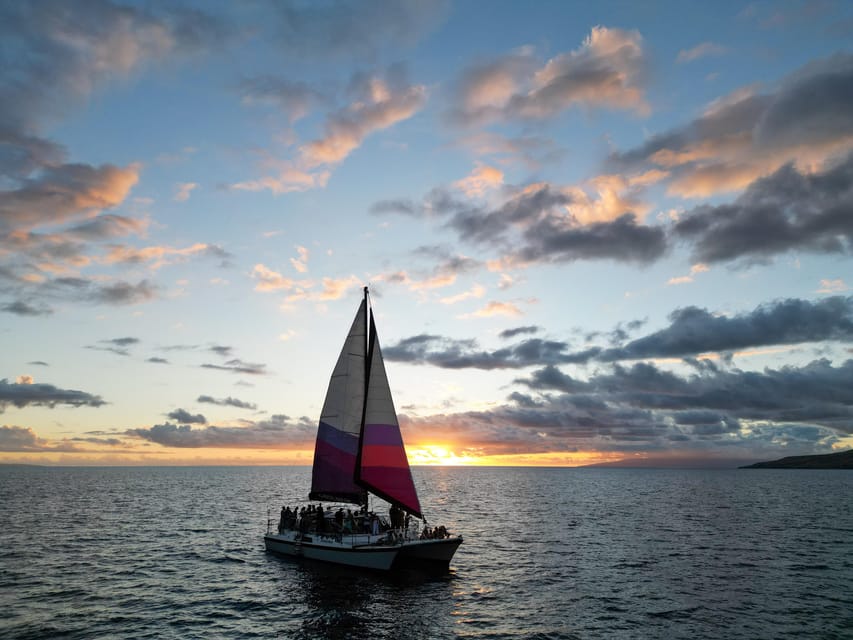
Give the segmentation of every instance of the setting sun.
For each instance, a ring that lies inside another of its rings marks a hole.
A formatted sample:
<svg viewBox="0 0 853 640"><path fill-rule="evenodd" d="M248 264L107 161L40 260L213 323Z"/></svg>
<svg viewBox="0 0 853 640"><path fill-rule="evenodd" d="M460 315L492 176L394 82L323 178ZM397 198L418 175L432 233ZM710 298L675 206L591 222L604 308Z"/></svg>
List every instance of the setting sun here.
<svg viewBox="0 0 853 640"><path fill-rule="evenodd" d="M453 451L442 445L423 445L410 449L408 453L413 465L466 465L477 464L476 459L467 455L458 455Z"/></svg>

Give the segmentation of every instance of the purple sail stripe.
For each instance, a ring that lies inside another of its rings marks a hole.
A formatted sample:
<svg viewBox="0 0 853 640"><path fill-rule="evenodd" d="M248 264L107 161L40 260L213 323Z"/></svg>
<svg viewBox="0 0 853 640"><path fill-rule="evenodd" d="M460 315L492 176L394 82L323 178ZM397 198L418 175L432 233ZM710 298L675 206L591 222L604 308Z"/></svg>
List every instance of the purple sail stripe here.
<svg viewBox="0 0 853 640"><path fill-rule="evenodd" d="M397 425L373 424L366 424L364 431L364 445L382 445L403 447L403 443L399 429Z"/></svg>
<svg viewBox="0 0 853 640"><path fill-rule="evenodd" d="M355 454L344 451L319 439L316 444L312 478L312 491L327 493L341 493L345 494L360 493L361 489L354 483L353 477L356 460Z"/></svg>
<svg viewBox="0 0 853 640"><path fill-rule="evenodd" d="M355 456L357 452L358 444L358 436L344 432L321 421L319 424L317 439L318 444L321 442L327 443L335 448Z"/></svg>

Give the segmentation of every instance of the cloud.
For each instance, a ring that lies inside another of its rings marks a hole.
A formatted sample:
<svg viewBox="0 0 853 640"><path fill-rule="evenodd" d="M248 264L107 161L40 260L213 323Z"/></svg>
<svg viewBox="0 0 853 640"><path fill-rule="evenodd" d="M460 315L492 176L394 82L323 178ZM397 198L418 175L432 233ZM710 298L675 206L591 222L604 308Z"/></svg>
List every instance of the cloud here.
<svg viewBox="0 0 853 640"><path fill-rule="evenodd" d="M101 285L85 281L81 282L77 279L56 279L56 283L78 291L83 294L83 298L99 303L119 305L136 304L150 300L156 297L157 288L145 279L136 284L119 281L111 284Z"/></svg>
<svg viewBox="0 0 853 640"><path fill-rule="evenodd" d="M265 292L280 290L287 290L307 288L313 287L313 282L305 280L299 281L286 277L264 265L259 263L254 266L251 277L259 281L254 290Z"/></svg>
<svg viewBox="0 0 853 640"><path fill-rule="evenodd" d="M330 115L326 120L324 136L300 147L300 165L310 170L323 165L334 165L340 163L372 133L384 129L409 118L422 108L426 100L426 88L421 85L408 85L403 67L397 66L389 69L385 76L357 74L350 81L350 90L353 100L348 106Z"/></svg>
<svg viewBox="0 0 853 640"><path fill-rule="evenodd" d="M118 338L100 341L107 343L120 347L126 347L137 344L141 341L137 338L133 337L121 337L123 338Z"/></svg>
<svg viewBox="0 0 853 640"><path fill-rule="evenodd" d="M321 277L319 284L319 290L317 290L318 282L309 279L297 280L286 277L262 264L256 264L252 272L252 278L258 280L255 291L267 292L283 290L288 293L285 302L290 303L300 300L309 300L319 302L340 299L350 288L361 285L361 280L353 275L339 278L327 277ZM307 259L307 250L300 251L300 259ZM293 266L304 266L299 260L292 260Z"/></svg>
<svg viewBox="0 0 853 640"><path fill-rule="evenodd" d="M5 4L0 13L0 35L12 45L31 54L10 57L3 69L0 119L19 131L26 131L91 94L97 88L115 79L124 77L151 61L161 60L169 56L192 54L213 45L220 48L230 33L227 25L200 11L165 6L154 12L108 1L96 3L73 1L48 0L37 4Z"/></svg>
<svg viewBox="0 0 853 640"><path fill-rule="evenodd" d="M130 337L123 337L125 338L120 338L104 340L100 340L99 343L107 346L86 346L87 349L108 351L123 356L129 356L130 354L128 347L132 346L140 342L138 338Z"/></svg>
<svg viewBox="0 0 853 640"><path fill-rule="evenodd" d="M831 340L848 341L853 339L853 298L836 296L812 302L796 299L787 299L758 306L753 311L729 318L692 306L679 309L670 314L670 325L661 330L630 342L623 347L604 351L598 357L602 360L615 360L685 356L713 352L723 352L752 347L796 344Z"/></svg>
<svg viewBox="0 0 853 640"><path fill-rule="evenodd" d="M82 391L61 389L49 384L22 384L10 383L3 378L0 382L0 412L10 405L20 408L31 406L46 406L52 408L59 404L75 407L86 406L99 407L107 403L99 397Z"/></svg>
<svg viewBox="0 0 853 640"><path fill-rule="evenodd" d="M263 165L270 175L254 180L244 181L231 185L231 189L256 191L269 190L276 194L307 190L325 186L333 169L359 147L368 136L410 118L422 108L426 101L426 86L408 83L405 67L398 63L386 69L384 73L369 74L360 72L353 74L348 86L344 105L330 111L326 117L322 136L298 146L294 157L281 159L265 153Z"/></svg>
<svg viewBox="0 0 853 640"><path fill-rule="evenodd" d="M208 350L221 356L226 357L230 356L233 351L233 347L225 345L213 345L208 348Z"/></svg>
<svg viewBox="0 0 853 640"><path fill-rule="evenodd" d="M448 369L474 368L486 370L522 368L550 363L554 364L577 362L576 356L569 352L570 344L563 342L533 338L524 340L512 346L490 351L481 349L475 339L460 340L429 334L420 334L402 340L390 346L383 348L383 355L386 360L416 364L426 364Z"/></svg>
<svg viewBox="0 0 853 640"><path fill-rule="evenodd" d="M547 218L537 221L523 234L528 244L504 257L504 263L521 265L546 262L570 262L580 260L607 259L640 264L650 264L665 254L667 247L665 232L661 228L637 224L635 215L626 214L611 222L599 222L584 226L561 223L558 219Z"/></svg>
<svg viewBox="0 0 853 640"><path fill-rule="evenodd" d="M1 229L26 229L85 216L119 205L138 179L139 166L116 167L107 163L99 167L67 161L65 147L40 137L38 133L66 110L85 99L97 88L115 79L125 77L149 61L200 50L215 40L220 43L226 27L199 11L165 9L156 14L110 3L56 2L49 1L33 5L4 5L0 12L0 35L17 51L26 51L28 55L15 55L7 59L0 72L0 139L8 150L0 161L0 174L8 178L9 185L0 197Z"/></svg>
<svg viewBox="0 0 853 640"><path fill-rule="evenodd" d="M336 300L341 298L346 292L355 287L360 287L362 283L361 279L355 276L349 276L344 278L330 278L326 277L322 278L322 290L316 294L310 295L309 298L320 301Z"/></svg>
<svg viewBox="0 0 853 640"><path fill-rule="evenodd" d="M297 246L296 249L299 257L290 259L291 264L297 272L304 273L308 271L307 264L309 253L308 249L302 246Z"/></svg>
<svg viewBox="0 0 853 640"><path fill-rule="evenodd" d="M486 291L484 287L475 284L470 290L451 296L444 297L439 300L440 303L448 305L456 304L470 298L480 298L484 296Z"/></svg>
<svg viewBox="0 0 853 640"><path fill-rule="evenodd" d="M0 427L0 451L5 452L27 452L50 451L77 451L73 444L66 442L54 444L44 439L38 437L36 433L30 428L4 425Z"/></svg>
<svg viewBox="0 0 853 640"><path fill-rule="evenodd" d="M503 183L504 173L496 168L485 165L481 163L477 163L477 165L470 175L454 183L453 186L461 191L468 197L482 196L488 191L500 187Z"/></svg>
<svg viewBox="0 0 853 640"><path fill-rule="evenodd" d="M530 135L506 136L499 133L488 131L477 131L466 135L462 135L455 138L454 145L470 151L475 157L480 158L490 157L500 164L505 164L513 162L522 164L530 169L537 170L544 164L556 162L565 156L565 151L559 147L553 139L545 136Z"/></svg>
<svg viewBox="0 0 853 640"><path fill-rule="evenodd" d="M114 214L102 214L94 218L67 229L63 234L69 237L85 240L97 240L132 235L141 235L146 231L149 225L149 219L136 219Z"/></svg>
<svg viewBox="0 0 853 640"><path fill-rule="evenodd" d="M312 107L328 103L330 97L302 82L296 82L268 75L241 80L239 87L245 104L269 104L276 107L286 114L291 124L309 114Z"/></svg>
<svg viewBox="0 0 853 640"><path fill-rule="evenodd" d="M799 251L823 254L832 253L853 254L853 216L848 215L853 205L853 152L842 161L820 172L802 173L792 165L785 165L769 176L756 180L733 203L714 206L702 205L684 214L673 227L675 236L692 242L694 259L705 264L734 260L763 261L787 251Z"/></svg>
<svg viewBox="0 0 853 640"><path fill-rule="evenodd" d="M196 401L200 403L207 403L222 406L229 406L242 409L257 410L257 405L253 403L243 401L229 396L223 399L217 399L207 395L200 395Z"/></svg>
<svg viewBox="0 0 853 640"><path fill-rule="evenodd" d="M556 56L543 65L536 59L531 48L522 48L500 58L481 63L464 71L458 83L449 117L453 122L464 125L479 125L497 121L534 120L550 118L574 106L601 107L629 110L644 114L650 110L642 94L647 63L641 36L637 31L594 27L579 49Z"/></svg>
<svg viewBox="0 0 853 640"><path fill-rule="evenodd" d="M199 186L197 183L191 182L184 183L177 183L175 186L175 194L173 198L175 201L184 202L190 198L191 192Z"/></svg>
<svg viewBox="0 0 853 640"><path fill-rule="evenodd" d="M689 275L670 278L667 282L667 285L676 285L692 283L696 274L709 271L709 267L702 263L697 263L691 267Z"/></svg>
<svg viewBox="0 0 853 640"><path fill-rule="evenodd" d="M523 312L513 303L494 301L490 301L483 307L462 317L489 317L501 315L510 316L516 316L523 315Z"/></svg>
<svg viewBox="0 0 853 640"><path fill-rule="evenodd" d="M455 254L443 247L433 246L422 246L413 251L414 256L420 259L438 260L431 268L423 269L416 269L411 272L405 271L398 271L376 275L370 278L375 282L385 282L407 286L409 290L419 292L443 288L455 284L460 275L474 272L483 265L478 261L462 254ZM463 297L452 297L441 299L446 304L451 304L466 297L479 297L483 295L477 285L467 295L459 294Z"/></svg>
<svg viewBox="0 0 853 640"><path fill-rule="evenodd" d="M210 364L208 363L200 365L203 368L225 371L234 373L238 373L252 375L264 375L268 374L265 364L259 363L253 363L245 362L239 359L231 359L223 365Z"/></svg>
<svg viewBox="0 0 853 640"><path fill-rule="evenodd" d="M408 200L388 200L375 203L371 209L373 213L400 213L416 217L444 216L445 226L456 232L461 241L497 248L504 254L489 266L495 270L527 266L538 263L558 263L586 260L607 259L648 265L661 257L668 249L666 231L661 227L638 224L636 215L629 208L645 210L637 199L642 184L622 179L618 188L614 176L603 176L597 181L600 199L597 203L581 189L574 187L562 187L546 183L532 183L522 187L507 186L503 191L501 202L492 207L484 207L455 199L442 189L434 189L419 203ZM617 190L623 187L632 191L619 194Z"/></svg>
<svg viewBox="0 0 853 640"><path fill-rule="evenodd" d="M94 2L48 0L37 3L6 3L0 6L0 38L9 46L0 69L0 157L0 251L10 248L14 259L10 268L17 280L19 301L26 300L28 309L17 304L8 309L14 312L48 311L27 301L36 297L56 297L77 302L130 303L151 299L155 288L143 282L137 285L100 280L84 281L76 271L92 263L86 243L144 231L149 222L103 212L122 206L140 177L141 166L134 163L123 166L107 163L97 166L70 160L66 147L43 137L65 115L107 84L126 79L145 66L207 50L210 45L220 46L231 37L230 27L201 11L167 6L145 9L106 1ZM34 233L38 228L74 225L48 233ZM65 279L51 279L56 275L69 276Z"/></svg>
<svg viewBox="0 0 853 640"><path fill-rule="evenodd" d="M183 424L206 424L207 420L203 414L191 414L185 410L178 408L168 413L167 417Z"/></svg>
<svg viewBox="0 0 853 640"><path fill-rule="evenodd" d="M654 358L687 358L714 352L727 353L746 348L830 341L848 342L853 340L853 297L836 296L812 302L796 299L787 299L761 305L749 312L728 318L694 306L677 309L669 315L670 324L661 330L627 342L628 332L620 326L608 334L611 343L626 342L623 346L608 347L592 345L573 352L569 342L528 338L507 347L490 351L481 349L475 340L458 340L431 334L421 334L404 339L382 350L386 360L431 365L443 368L512 369L539 365L584 364L595 361L608 362ZM499 337L507 338L538 331L539 327L531 326L505 330ZM630 323L629 329L637 329L641 323ZM601 335L595 332L586 338L590 340Z"/></svg>
<svg viewBox="0 0 853 640"><path fill-rule="evenodd" d="M270 160L266 164L275 171L275 175L266 176L256 180L249 180L229 185L230 189L256 192L268 190L277 195L325 187L331 174L329 171L311 171L297 168L292 161Z"/></svg>
<svg viewBox="0 0 853 640"><path fill-rule="evenodd" d="M169 360L159 357L149 357L146 361L146 362L158 364L169 364Z"/></svg>
<svg viewBox="0 0 853 640"><path fill-rule="evenodd" d="M744 87L710 104L702 115L687 124L653 136L640 146L625 152L612 153L607 164L615 171L635 171L651 168L665 169L669 172L668 193L686 198L701 197L744 189L757 178L768 175L789 163L795 163L800 171L810 172L828 160L853 148L853 93L848 88L853 85L853 54L840 53L830 57L810 62L787 76L774 87L761 92L762 86Z"/></svg>
<svg viewBox="0 0 853 640"><path fill-rule="evenodd" d="M285 449L297 447L308 447L313 443L316 433L316 425L306 418L292 420L286 416L274 415L269 420L260 422L250 422L245 426L209 426L205 428L195 429L189 425L159 424L148 428L130 429L124 434L168 447L183 448L230 448Z"/></svg>
<svg viewBox="0 0 853 640"><path fill-rule="evenodd" d="M194 256L208 256L220 259L227 265L232 255L217 245L211 245L204 243L196 243L187 247L181 248L176 248L165 246L152 246L139 249L125 245L111 245L106 254L100 261L105 264L139 264L150 262L153 270L177 262L184 261Z"/></svg>
<svg viewBox="0 0 853 640"><path fill-rule="evenodd" d="M549 365L533 372L529 377L515 381L528 390L511 392L506 401L487 410L420 416L400 416L407 439L424 442L453 441L455 450L474 456L499 454L562 453L593 450L599 452L661 454L680 456L756 458L831 451L841 436L850 435L853 413L853 359L837 367L822 359L801 367L785 367L757 372L718 369L709 362L699 373L681 376L644 362L629 367L611 366L585 380L574 378Z"/></svg>
<svg viewBox="0 0 853 640"><path fill-rule="evenodd" d="M500 338L507 339L515 337L519 335L536 333L541 331L541 327L533 325L521 326L501 331L499 335Z"/></svg>
<svg viewBox="0 0 853 640"><path fill-rule="evenodd" d="M36 316L49 315L53 312L51 309L42 305L38 306L33 306L19 300L13 302L1 305L0 306L0 311L22 316Z"/></svg>
<svg viewBox="0 0 853 640"><path fill-rule="evenodd" d="M89 217L103 210L114 207L123 202L130 190L138 180L139 167L134 165L124 168L106 164L98 168L81 164L65 164L44 168L38 177L25 181L19 188L5 191L0 194L0 231L26 230L46 224L57 224L79 217Z"/></svg>
<svg viewBox="0 0 853 640"><path fill-rule="evenodd" d="M820 287L817 291L817 293L831 294L832 293L841 293L850 289L842 279L820 279Z"/></svg>
<svg viewBox="0 0 853 640"><path fill-rule="evenodd" d="M611 406L624 405L636 410L650 410L664 412L677 423L689 424L693 421L676 412L704 410L722 413L733 421L747 420L780 423L807 423L820 425L845 433L853 432L850 420L853 414L853 359L835 368L828 360L818 360L802 367L789 366L757 372L735 369L728 371L718 369L709 364L699 373L683 377L661 369L649 363L637 363L628 368L616 365L608 372L599 373L585 382L575 381L565 375L558 382L554 370L537 372L529 379L518 381L535 390L557 390L580 396L592 394Z"/></svg>
<svg viewBox="0 0 853 640"><path fill-rule="evenodd" d="M722 55L728 52L727 47L710 42L703 42L690 49L682 50L677 54L676 62L681 63L685 63L692 62L698 59L710 56L717 56Z"/></svg>

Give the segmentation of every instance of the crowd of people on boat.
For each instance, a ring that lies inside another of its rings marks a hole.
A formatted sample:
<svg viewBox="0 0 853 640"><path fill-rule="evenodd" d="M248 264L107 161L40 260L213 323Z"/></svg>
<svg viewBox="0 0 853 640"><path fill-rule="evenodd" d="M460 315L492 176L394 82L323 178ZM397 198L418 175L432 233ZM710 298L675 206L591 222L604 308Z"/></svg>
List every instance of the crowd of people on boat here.
<svg viewBox="0 0 853 640"><path fill-rule="evenodd" d="M331 508L324 509L323 504L296 507L282 506L278 527L279 534L288 530L325 535L355 534L360 533L378 535L388 532L409 530L412 517L402 509L394 505L390 506L388 519L380 518L376 513L368 511L366 506L354 510L338 507L336 511ZM425 525L419 536L420 540L449 538L450 534L443 525L432 528Z"/></svg>
<svg viewBox="0 0 853 640"><path fill-rule="evenodd" d="M278 528L280 533L286 530L294 530L306 533L369 533L378 534L383 530L388 530L387 523L383 523L375 513L368 513L366 508L356 510L339 508L335 512L330 508L325 510L322 504L316 505L311 504L307 506L290 508L289 506L282 507Z"/></svg>

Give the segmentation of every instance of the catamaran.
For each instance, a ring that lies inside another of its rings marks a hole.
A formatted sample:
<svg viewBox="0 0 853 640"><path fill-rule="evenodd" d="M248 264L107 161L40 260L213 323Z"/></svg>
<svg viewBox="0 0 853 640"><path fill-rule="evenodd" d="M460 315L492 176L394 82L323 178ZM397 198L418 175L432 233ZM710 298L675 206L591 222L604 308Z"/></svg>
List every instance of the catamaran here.
<svg viewBox="0 0 853 640"><path fill-rule="evenodd" d="M359 509L323 508L322 504L299 510L283 509L277 528L269 518L265 543L267 551L357 567L387 571L404 565L417 564L446 569L463 538L448 534L444 527L429 528L423 515L403 442L378 339L367 287L332 374L320 418L316 441L309 500L358 505ZM373 495L390 504L388 520L368 510L368 495ZM424 520L424 529L420 529L417 519Z"/></svg>

